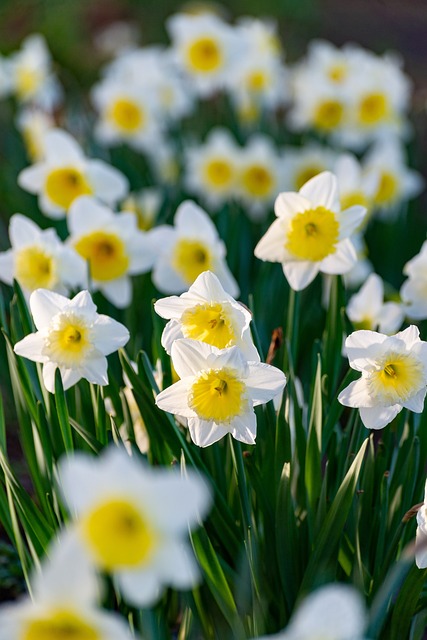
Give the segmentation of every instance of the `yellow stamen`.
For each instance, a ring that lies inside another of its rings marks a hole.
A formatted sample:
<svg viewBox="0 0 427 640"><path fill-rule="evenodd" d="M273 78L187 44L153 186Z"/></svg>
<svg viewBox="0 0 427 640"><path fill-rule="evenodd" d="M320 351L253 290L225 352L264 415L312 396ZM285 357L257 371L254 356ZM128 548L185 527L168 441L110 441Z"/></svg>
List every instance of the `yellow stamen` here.
<svg viewBox="0 0 427 640"><path fill-rule="evenodd" d="M45 184L46 193L49 199L55 204L67 210L72 202L78 197L84 195L89 195L94 192L87 181L85 176L77 169L73 167L65 167L52 170L47 176Z"/></svg>
<svg viewBox="0 0 427 640"><path fill-rule="evenodd" d="M70 367L77 365L82 361L92 347L90 339L90 331L81 318L70 314L64 314L56 320L56 325L49 333L47 337L45 349L47 354L59 365Z"/></svg>
<svg viewBox="0 0 427 640"><path fill-rule="evenodd" d="M244 383L238 379L236 374L232 371L227 369L222 369L218 370L210 369L199 374L191 389L189 401L189 405L197 414L201 419L208 420L213 420L219 423L227 423L237 416L243 413L247 404L246 387Z"/></svg>
<svg viewBox="0 0 427 640"><path fill-rule="evenodd" d="M285 248L296 257L304 260L317 261L322 260L331 254L335 252L339 236L339 224L333 212L321 206L296 215L292 220L288 234L286 239Z"/></svg>
<svg viewBox="0 0 427 640"><path fill-rule="evenodd" d="M236 336L229 313L225 305L218 303L201 304L186 310L181 317L182 329L183 333L186 338L190 338L204 342L222 349L234 345L236 341Z"/></svg>

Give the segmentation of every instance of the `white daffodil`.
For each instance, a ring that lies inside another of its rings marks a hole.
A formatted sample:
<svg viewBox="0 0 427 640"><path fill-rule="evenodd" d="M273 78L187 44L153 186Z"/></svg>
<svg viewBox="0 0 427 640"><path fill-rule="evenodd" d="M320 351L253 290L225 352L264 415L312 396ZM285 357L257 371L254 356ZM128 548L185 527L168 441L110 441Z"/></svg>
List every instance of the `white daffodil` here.
<svg viewBox="0 0 427 640"><path fill-rule="evenodd" d="M96 307L87 291L80 292L71 300L59 294L43 289L38 289L31 294L30 307L37 332L28 335L14 345L14 350L16 354L37 362L43 363L43 380L48 391L55 393L55 374L57 367L60 372L64 389L68 389L83 378L95 384L104 385L108 384L107 363L107 356L126 344L129 339L129 333L126 327L107 316L98 314Z"/></svg>
<svg viewBox="0 0 427 640"><path fill-rule="evenodd" d="M345 340L345 346L351 368L361 372L362 376L343 390L338 397L339 402L346 406L359 408L363 424L370 429L380 429L390 423L403 407L420 414L423 409L427 386L427 343L420 340L418 327L412 325L406 329L392 336L365 330L355 331Z"/></svg>
<svg viewBox="0 0 427 640"><path fill-rule="evenodd" d="M415 558L416 564L418 568L423 569L427 568L427 482L426 480L424 499L423 503L418 510L417 515L417 524L416 539Z"/></svg>
<svg viewBox="0 0 427 640"><path fill-rule="evenodd" d="M61 89L52 69L51 57L44 37L40 34L32 34L23 41L20 50L10 56L8 63L12 90L20 102L34 104L49 112L57 105L61 97Z"/></svg>
<svg viewBox="0 0 427 640"><path fill-rule="evenodd" d="M238 184L238 193L250 217L256 220L265 219L276 196L282 181L282 160L270 138L259 133L250 138L247 144L240 154L240 172Z"/></svg>
<svg viewBox="0 0 427 640"><path fill-rule="evenodd" d="M365 207L368 211L371 209L374 197L378 187L379 178L379 174L374 171L365 172L362 166L353 154L340 154L334 163L333 172L337 178L340 189L340 196L341 208L345 209L354 205L360 205Z"/></svg>
<svg viewBox="0 0 427 640"><path fill-rule="evenodd" d="M363 640L367 619L365 606L361 597L357 591L348 585L340 584L329 584L318 589L304 599L291 620L288 626L283 632L257 639L260 640Z"/></svg>
<svg viewBox="0 0 427 640"><path fill-rule="evenodd" d="M419 173L409 168L405 159L404 149L401 142L394 137L389 137L374 145L366 156L364 162L364 171L366 175L375 174L377 181L377 187L373 196L373 205L382 219L393 221L400 210L401 203L418 195L423 190L424 181Z"/></svg>
<svg viewBox="0 0 427 640"><path fill-rule="evenodd" d="M158 290L165 293L180 293L186 290L202 272L209 270L215 273L225 290L234 297L238 295L239 288L225 261L226 250L225 245L220 239L215 226L204 210L191 201L185 201L178 208L174 219L175 227L163 225L152 230L150 236L153 248L158 252L158 258L153 269L153 281Z"/></svg>
<svg viewBox="0 0 427 640"><path fill-rule="evenodd" d="M123 212L119 215L90 197L82 196L71 205L67 219L70 235L68 241L77 253L88 261L89 277L93 290L99 290L118 307L122 308L128 306L132 299L132 286L130 276L150 271L156 256L150 244L149 235L139 230L136 215L131 212Z"/></svg>
<svg viewBox="0 0 427 640"><path fill-rule="evenodd" d="M309 142L302 147L294 147L288 146L283 149L282 171L283 177L281 185L286 191L298 191L304 184L317 175L325 171L332 171L337 156L336 152L329 148L313 142Z"/></svg>
<svg viewBox="0 0 427 640"><path fill-rule="evenodd" d="M160 210L164 196L161 189L156 187L148 187L136 192L131 192L128 196L122 203L121 208L122 212L132 212L136 215L139 229L145 231L153 227Z"/></svg>
<svg viewBox="0 0 427 640"><path fill-rule="evenodd" d="M178 68L182 70L191 81L196 92L203 97L207 97L220 90L226 85L231 65L235 59L236 53L240 48L236 36L231 27L214 14L204 13L194 15L181 13L171 16L167 21L166 26L172 41L171 54Z"/></svg>
<svg viewBox="0 0 427 640"><path fill-rule="evenodd" d="M240 150L235 141L227 129L216 128L211 130L204 144L189 146L185 153L185 185L191 193L201 197L211 207L217 208L226 201L235 196L240 164Z"/></svg>
<svg viewBox="0 0 427 640"><path fill-rule="evenodd" d="M165 586L181 589L189 589L199 583L199 572L188 541L189 529L194 529L210 508L210 491L200 475L187 471L185 476L181 476L173 470L150 468L121 449L112 446L96 459L81 453L62 460L59 467L59 484L66 503L74 519L67 535L78 542L80 550L76 555L82 554L101 571L112 574L118 588L126 600L134 606L148 607L154 604Z"/></svg>
<svg viewBox="0 0 427 640"><path fill-rule="evenodd" d="M158 300L154 306L155 310L160 316L169 320L162 334L162 345L170 355L173 342L180 338L189 338L201 341L221 349L237 345L248 360L259 361L259 354L253 343L250 330L251 314L244 306L235 301L233 297L226 293L218 279L212 272L206 271L199 275L190 289L179 297L175 296Z"/></svg>
<svg viewBox="0 0 427 640"><path fill-rule="evenodd" d="M128 190L128 181L122 173L101 160L91 160L85 157L82 150L75 139L65 131L58 129L52 129L47 132L44 141L45 156L43 160L21 171L18 177L18 183L23 189L39 196L39 207L48 216L54 218L63 218L66 212L77 197L84 195L92 195L110 205L124 198Z"/></svg>
<svg viewBox="0 0 427 640"><path fill-rule="evenodd" d="M318 272L330 274L343 274L350 270L357 260L356 251L349 237L360 224L366 212L365 208L357 205L341 212L340 208L338 188L336 177L328 172L324 172L308 181L298 193L288 192L281 193L276 200L275 207L276 220L261 239L255 249L255 256L262 260L282 263L284 273L291 287L295 290L302 290L314 279Z"/></svg>
<svg viewBox="0 0 427 640"><path fill-rule="evenodd" d="M408 317L415 320L422 320L427 318L427 241L425 241L422 246L419 253L406 263L403 269L403 273L409 278L403 284L400 291L400 295L406 307L406 312Z"/></svg>
<svg viewBox="0 0 427 640"><path fill-rule="evenodd" d="M204 447L211 445L229 433L236 439L248 444L255 444L257 423L254 407L266 403L282 392L287 381L284 373L275 367L259 362L247 362L237 345L223 350L199 341L188 339L175 340L171 348L172 364L181 380L161 392L156 399L156 403L161 409L188 419L188 426L192 440L199 446Z"/></svg>
<svg viewBox="0 0 427 640"><path fill-rule="evenodd" d="M347 288L354 290L361 286L366 280L370 273L375 272L371 262L368 258L368 250L362 234L358 231L352 237L352 242L356 250L357 258L356 264L347 272L342 277Z"/></svg>
<svg viewBox="0 0 427 640"><path fill-rule="evenodd" d="M0 279L11 286L15 278L25 293L30 293L39 288L49 289L66 294L72 289L80 289L87 286L87 267L83 259L70 247L63 244L53 228L42 230L30 219L20 214L15 214L10 218L9 233L11 249L0 254Z"/></svg>
<svg viewBox="0 0 427 640"><path fill-rule="evenodd" d="M357 329L377 330L388 335L392 334L398 330L402 324L405 316L405 310L402 304L391 302L383 302L384 294L384 285L381 277L374 273L371 273L358 293L353 295L350 299L346 311L348 316Z"/></svg>
<svg viewBox="0 0 427 640"><path fill-rule="evenodd" d="M72 539L66 536L54 542L49 549L49 556L43 563L40 571L31 577L32 598L26 597L13 604L0 606L0 640L58 640L66 639L97 640L131 640L133 637L127 624L118 614L103 610L98 604L101 594L100 586L94 569L78 551Z"/></svg>
<svg viewBox="0 0 427 640"><path fill-rule="evenodd" d="M45 155L45 150L44 145L45 141L45 137L48 131L54 128L54 120L50 115L40 109L24 108L18 115L16 121L17 129L21 132L24 142L26 148L27 154L31 161L36 162L41 161Z"/></svg>

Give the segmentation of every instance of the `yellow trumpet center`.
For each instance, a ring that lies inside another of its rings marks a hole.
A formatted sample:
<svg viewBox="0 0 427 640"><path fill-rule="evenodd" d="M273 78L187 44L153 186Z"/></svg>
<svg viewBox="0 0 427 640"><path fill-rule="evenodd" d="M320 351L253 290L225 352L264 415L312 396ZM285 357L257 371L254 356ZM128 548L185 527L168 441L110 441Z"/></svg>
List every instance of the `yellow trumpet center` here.
<svg viewBox="0 0 427 640"><path fill-rule="evenodd" d="M130 568L139 566L145 563L152 554L157 545L155 532L145 516L137 506L127 499L118 498L106 501L96 506L86 515L81 525L82 536L92 552L99 566L108 571L113 571L122 568Z"/></svg>
<svg viewBox="0 0 427 640"><path fill-rule="evenodd" d="M322 260L331 254L335 252L337 243L339 238L339 224L333 212L321 206L315 209L311 209L298 214L292 219L285 243L285 248L296 257L303 260L318 261Z"/></svg>
<svg viewBox="0 0 427 640"><path fill-rule="evenodd" d="M35 246L30 246L22 249L15 254L15 277L22 287L31 291L39 288L52 289L57 281L56 266L55 259L42 248Z"/></svg>
<svg viewBox="0 0 427 640"><path fill-rule="evenodd" d="M392 174L388 172L382 172L380 178L379 185L376 193L374 199L375 204L380 206L390 204L397 198L399 190L399 186L397 178Z"/></svg>
<svg viewBox="0 0 427 640"><path fill-rule="evenodd" d="M221 67L223 60L221 49L217 41L211 37L203 37L192 42L187 51L187 62L191 70L203 73L208 73L216 71L217 69Z"/></svg>
<svg viewBox="0 0 427 640"><path fill-rule="evenodd" d="M78 197L84 195L91 195L93 191L82 172L73 167L62 167L51 171L47 176L45 184L46 194L51 201L64 209L68 209L74 200Z"/></svg>
<svg viewBox="0 0 427 640"><path fill-rule="evenodd" d="M233 180L234 176L233 168L227 160L218 158L210 160L206 165L204 172L206 181L211 187L218 188L228 188Z"/></svg>
<svg viewBox="0 0 427 640"><path fill-rule="evenodd" d="M89 261L90 274L93 279L99 281L108 281L116 279L122 276L128 271L129 265L129 259L124 242L119 236L111 232L95 231L87 235L81 237L74 245L75 250L84 258Z"/></svg>
<svg viewBox="0 0 427 640"><path fill-rule="evenodd" d="M213 270L213 259L209 247L197 240L183 239L176 244L172 259L172 264L176 271L182 276L184 280L190 284L194 282L198 275L204 271L209 270Z"/></svg>
<svg viewBox="0 0 427 640"><path fill-rule="evenodd" d="M197 414L201 419L208 420L213 420L219 423L227 423L237 416L243 413L247 404L246 389L246 385L237 376L233 371L226 369L211 369L206 371L201 372L191 388L189 399L189 405Z"/></svg>
<svg viewBox="0 0 427 640"><path fill-rule="evenodd" d="M50 331L46 339L45 351L50 357L52 361L56 362L59 366L72 367L78 365L92 348L90 337L90 330L82 319L72 314L65 313L55 320L55 325Z"/></svg>
<svg viewBox="0 0 427 640"><path fill-rule="evenodd" d="M57 610L45 616L29 621L22 635L22 640L101 640L101 636L93 626L71 611L61 610Z"/></svg>
<svg viewBox="0 0 427 640"><path fill-rule="evenodd" d="M313 122L315 127L321 130L331 130L339 126L343 120L344 112L344 107L342 103L337 100L330 99L332 100L325 100L318 105L314 113Z"/></svg>
<svg viewBox="0 0 427 640"><path fill-rule="evenodd" d="M113 124L124 133L132 133L139 129L143 124L145 119L143 111L140 105L128 98L120 98L114 102L109 111L108 115Z"/></svg>
<svg viewBox="0 0 427 640"><path fill-rule="evenodd" d="M312 178L324 171L327 168L319 164L311 164L303 167L298 171L295 177L294 181L296 190L300 190L302 186Z"/></svg>
<svg viewBox="0 0 427 640"><path fill-rule="evenodd" d="M234 345L236 340L236 337L230 315L225 305L218 303L210 303L205 304L200 304L185 311L181 318L182 330L185 337L201 341L222 349Z"/></svg>
<svg viewBox="0 0 427 640"><path fill-rule="evenodd" d="M365 96L361 101L358 108L358 113L360 122L365 125L374 125L386 118L389 112L389 106L388 101L385 95L380 93L373 93Z"/></svg>
<svg viewBox="0 0 427 640"><path fill-rule="evenodd" d="M260 164L254 164L243 170L242 177L242 183L244 188L251 196L260 198L269 196L271 193L276 183L274 176L271 173L266 167Z"/></svg>
<svg viewBox="0 0 427 640"><path fill-rule="evenodd" d="M425 386L425 378L423 366L416 356L410 353L389 353L380 365L380 369L371 373L368 380L369 393L374 397L380 399L387 404L395 404L406 400L419 391Z"/></svg>

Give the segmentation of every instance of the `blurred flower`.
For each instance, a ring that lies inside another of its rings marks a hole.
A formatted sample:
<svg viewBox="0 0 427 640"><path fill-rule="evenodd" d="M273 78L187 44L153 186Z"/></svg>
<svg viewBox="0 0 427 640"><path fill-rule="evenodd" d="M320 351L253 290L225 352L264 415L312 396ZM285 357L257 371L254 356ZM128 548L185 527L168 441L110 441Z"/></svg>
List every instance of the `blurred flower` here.
<svg viewBox="0 0 427 640"><path fill-rule="evenodd" d="M125 621L116 613L104 611L97 603L101 595L100 585L93 569L86 559L78 554L72 540L65 537L56 541L51 546L47 557L44 561L40 570L32 576L31 585L32 598L24 597L18 603L0 606L0 640L55 640L77 638L83 640L130 640L134 637Z"/></svg>
<svg viewBox="0 0 427 640"><path fill-rule="evenodd" d="M228 130L221 128L216 128L211 130L204 144L198 145L189 145L185 152L185 183L190 192L203 198L206 203L213 208L217 208L222 204L235 196L240 162L240 150L235 141Z"/></svg>
<svg viewBox="0 0 427 640"><path fill-rule="evenodd" d="M194 529L210 508L211 501L209 488L201 476L188 470L183 477L171 470L148 467L122 449L111 446L96 459L83 453L62 460L59 469L59 483L66 503L74 519L67 533L79 546L76 556L82 554L100 570L112 574L118 588L126 600L132 605L145 608L154 604L160 596L164 587L169 586L179 589L189 589L199 582L199 573L188 541L189 529Z"/></svg>
<svg viewBox="0 0 427 640"><path fill-rule="evenodd" d="M102 55L112 57L123 53L124 51L131 50L138 44L139 38L139 30L136 24L124 21L116 21L109 24L95 35L94 42L94 46Z"/></svg>
<svg viewBox="0 0 427 640"><path fill-rule="evenodd" d="M249 216L255 220L265 219L278 192L282 181L282 160L274 146L271 138L261 134L254 134L240 153L240 172L237 192Z"/></svg>
<svg viewBox="0 0 427 640"><path fill-rule="evenodd" d="M282 633L257 639L259 640L312 640L316 639L339 640L362 640L367 620L364 603L358 592L349 585L338 584L329 584L318 589L305 598L293 616L287 628Z"/></svg>
<svg viewBox="0 0 427 640"><path fill-rule="evenodd" d="M410 260L404 265L403 272L408 278L403 284L400 291L400 295L406 307L406 312L409 318L416 320L422 320L427 318L427 241L424 241L419 253Z"/></svg>
<svg viewBox="0 0 427 640"><path fill-rule="evenodd" d="M337 158L333 168L333 172L337 178L340 190L340 198L341 208L345 209L355 205L360 205L366 208L370 213L374 196L378 188L379 176L374 170L369 171L365 173L363 168L357 159L353 154L341 154ZM362 221L365 226L368 216Z"/></svg>
<svg viewBox="0 0 427 640"><path fill-rule="evenodd" d="M402 304L391 302L383 302L384 294L384 287L382 279L377 274L371 273L358 293L352 296L349 301L346 311L349 318L357 329L379 330L381 332L389 335L397 331L402 324L405 316L405 310Z"/></svg>
<svg viewBox="0 0 427 640"><path fill-rule="evenodd" d="M150 242L149 235L138 229L136 215L131 212L123 212L119 215L90 197L82 196L71 205L67 219L70 235L68 241L78 254L88 261L90 283L93 290L99 290L118 307L123 308L129 305L132 299L132 286L130 276L146 272L151 269L155 258L155 253Z"/></svg>
<svg viewBox="0 0 427 640"><path fill-rule="evenodd" d="M426 480L424 502L417 511L417 524L416 539L415 558L416 564L418 568L423 569L427 568L427 482Z"/></svg>
<svg viewBox="0 0 427 640"><path fill-rule="evenodd" d="M404 156L404 150L402 145L396 138L390 137L374 146L365 157L364 170L367 175L373 173L377 176L377 187L373 197L373 205L382 219L393 221L398 213L401 202L414 198L424 189L424 180L418 172L408 168Z"/></svg>
<svg viewBox="0 0 427 640"><path fill-rule="evenodd" d="M45 112L38 109L28 108L24 108L19 114L16 121L16 126L21 133L24 141L28 157L34 162L41 161L45 155L44 143L46 134L50 129L54 128L54 122L51 116Z"/></svg>
<svg viewBox="0 0 427 640"><path fill-rule="evenodd" d="M137 216L138 229L145 231L153 227L163 201L163 194L161 189L156 187L148 187L136 192L130 193L126 199L122 203L121 208L122 212L132 212Z"/></svg>
<svg viewBox="0 0 427 640"><path fill-rule="evenodd" d="M337 156L336 152L329 148L313 142L310 142L301 147L285 147L283 151L282 169L283 179L280 187L287 191L299 191L304 184L317 175L325 171L332 171Z"/></svg>
<svg viewBox="0 0 427 640"><path fill-rule="evenodd" d="M346 288L355 289L361 286L366 280L370 273L374 271L373 265L368 258L368 253L367 246L361 233L357 231L352 237L352 242L356 250L357 258L356 264L347 272L343 276L344 281Z"/></svg>
<svg viewBox="0 0 427 640"><path fill-rule="evenodd" d="M175 227L164 225L157 227L150 232L150 239L153 249L158 252L158 258L153 269L153 281L158 290L164 293L180 293L186 290L203 271L209 270L215 273L225 290L234 297L238 295L239 291L237 284L228 267L225 260L226 249L224 243L220 239L214 224L203 210L193 202L189 200L180 205L175 215Z"/></svg>
<svg viewBox="0 0 427 640"><path fill-rule="evenodd" d="M87 285L87 268L85 263L79 255L71 248L63 244L53 228L42 230L30 219L20 214L15 214L10 218L9 231L11 249L0 254L0 279L11 286L15 278L24 292L30 294L34 289L43 288L53 290L67 295L71 289L79 289Z"/></svg>
<svg viewBox="0 0 427 640"><path fill-rule="evenodd" d="M32 34L23 41L20 50L11 55L8 61L9 66L12 91L20 102L34 104L47 111L51 111L60 101L62 93L59 83L53 73L50 54L44 38L41 34Z"/></svg>
<svg viewBox="0 0 427 640"><path fill-rule="evenodd" d="M179 297L175 296L158 300L154 306L156 313L169 321L162 334L162 345L170 355L173 342L180 338L190 338L201 341L221 349L237 345L248 360L259 361L259 354L252 341L250 329L251 313L224 290L215 274L207 271L199 275L190 289Z"/></svg>
<svg viewBox="0 0 427 640"><path fill-rule="evenodd" d="M269 402L284 389L286 382L285 374L275 367L259 362L247 362L239 348L235 346L223 350L199 341L187 339L173 341L171 355L174 368L181 379L170 387L162 391L156 398L156 403L161 409L188 419L188 426L192 440L197 445L203 447L209 446L229 433L236 439L248 444L255 444L257 423L254 407Z"/></svg>
<svg viewBox="0 0 427 640"><path fill-rule="evenodd" d="M179 69L183 71L191 81L196 92L203 97L209 97L216 91L221 90L225 87L230 71L230 66L233 62L239 49L239 44L233 29L216 15L205 13L194 15L181 13L171 16L166 23L172 42L171 52L174 60Z"/></svg>
<svg viewBox="0 0 427 640"><path fill-rule="evenodd" d="M427 343L420 340L418 328L412 325L403 331L389 337L378 332L362 330L354 332L346 339L345 346L351 368L361 372L362 376L343 390L338 397L339 402L346 406L359 408L361 420L368 429L380 429L390 423L403 407L420 414L423 411L427 380Z"/></svg>
<svg viewBox="0 0 427 640"><path fill-rule="evenodd" d="M296 290L301 290L310 284L319 271L330 274L342 274L350 270L357 260L355 249L349 237L360 224L367 210L357 205L340 212L338 187L336 177L327 171L308 181L298 193L286 192L279 194L275 204L276 219L255 247L255 256L262 260L282 263L284 273L291 287Z"/></svg>
<svg viewBox="0 0 427 640"><path fill-rule="evenodd" d="M129 341L129 333L125 326L105 315L99 315L88 291L79 292L72 300L44 289L38 289L30 295L30 308L37 331L26 336L14 346L15 353L36 362L43 363L43 380L48 391L55 393L55 371L59 368L64 389L68 389L83 378L94 384L104 385L108 384L107 368L108 364L106 356L123 346Z"/></svg>
<svg viewBox="0 0 427 640"><path fill-rule="evenodd" d="M101 160L91 160L86 158L76 140L68 133L59 129L52 129L47 132L44 139L45 156L43 160L21 171L18 177L18 183L23 189L39 196L39 207L48 216L54 218L62 218L76 198L83 195L92 195L111 205L124 198L128 190L128 181L122 173Z"/></svg>

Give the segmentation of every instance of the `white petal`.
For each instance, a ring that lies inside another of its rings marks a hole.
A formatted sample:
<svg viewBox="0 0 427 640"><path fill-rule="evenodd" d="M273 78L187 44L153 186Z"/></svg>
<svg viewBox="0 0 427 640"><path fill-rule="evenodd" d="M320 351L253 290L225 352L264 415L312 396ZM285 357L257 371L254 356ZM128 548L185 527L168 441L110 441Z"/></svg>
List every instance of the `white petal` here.
<svg viewBox="0 0 427 640"><path fill-rule="evenodd" d="M48 326L52 318L67 305L70 303L69 299L57 293L43 289L37 289L30 295L30 307L34 322L38 330L42 329Z"/></svg>
<svg viewBox="0 0 427 640"><path fill-rule="evenodd" d="M314 206L322 206L336 213L340 211L340 207L338 189L336 175L326 171L317 175L304 184L299 193L310 202Z"/></svg>
<svg viewBox="0 0 427 640"><path fill-rule="evenodd" d="M357 255L354 247L352 243L349 239L344 239L337 244L335 253L331 254L321 261L319 269L324 273L331 274L343 274L348 272L352 268L353 268L357 261Z"/></svg>
<svg viewBox="0 0 427 640"><path fill-rule="evenodd" d="M30 193L35 194L39 193L43 189L44 180L46 169L44 164L37 164L24 169L19 173L17 180L19 186Z"/></svg>
<svg viewBox="0 0 427 640"><path fill-rule="evenodd" d="M162 585L159 577L152 568L138 568L133 571L129 570L118 573L115 577L120 591L123 595L126 601L130 604L137 607L146 608L151 607L159 598L161 594L161 589Z"/></svg>
<svg viewBox="0 0 427 640"><path fill-rule="evenodd" d="M81 313L83 313L85 316L92 317L96 315L97 307L94 303L92 299L91 294L86 290L84 290L75 295L69 302L67 310L76 309Z"/></svg>
<svg viewBox="0 0 427 640"><path fill-rule="evenodd" d="M55 393L55 373L57 368L58 368L56 364L52 362L47 362L43 364L43 368L42 373L44 384L47 390L51 393Z"/></svg>
<svg viewBox="0 0 427 640"><path fill-rule="evenodd" d="M188 308L192 306L190 302L186 299L180 296L170 296L156 301L154 305L154 309L157 314L161 317L167 319L180 319L184 311ZM201 301L197 301L195 304L199 303Z"/></svg>
<svg viewBox="0 0 427 640"><path fill-rule="evenodd" d="M128 242L127 249L130 257L129 272L130 275L145 273L151 270L157 258L157 254L152 247L148 234L136 231L133 236Z"/></svg>
<svg viewBox="0 0 427 640"><path fill-rule="evenodd" d="M49 162L56 165L65 165L68 163L80 162L84 159L84 155L80 146L76 140L71 135L65 131L60 129L51 129L46 134L44 140L44 148L46 156Z"/></svg>
<svg viewBox="0 0 427 640"><path fill-rule="evenodd" d="M13 281L15 276L14 257L14 252L11 248L10 250L0 253L0 280L11 286L13 285Z"/></svg>
<svg viewBox="0 0 427 640"><path fill-rule="evenodd" d="M106 315L100 314L97 317L93 325L93 344L97 350L106 356L122 347L128 342L130 335L128 329L122 324Z"/></svg>
<svg viewBox="0 0 427 640"><path fill-rule="evenodd" d="M190 418L195 416L195 412L188 406L188 397L194 378L187 377L180 380L159 393L156 398L156 405L161 409L172 414Z"/></svg>
<svg viewBox="0 0 427 640"><path fill-rule="evenodd" d="M66 390L73 386L82 378L82 372L78 369L71 369L67 368L59 367L61 375L64 390ZM43 368L43 377L45 374L45 370L49 363L46 363ZM52 393L54 393L54 381L53 384L53 389ZM49 380L52 378L49 376Z"/></svg>
<svg viewBox="0 0 427 640"><path fill-rule="evenodd" d="M170 263L170 256L162 255L154 266L152 277L152 281L158 290L163 293L181 293L187 289L188 285L180 275L175 270Z"/></svg>
<svg viewBox="0 0 427 640"><path fill-rule="evenodd" d="M215 226L206 212L193 201L187 200L180 204L175 215L174 221L176 230L180 237L193 237L206 241L211 244L218 242L218 233Z"/></svg>
<svg viewBox="0 0 427 640"><path fill-rule="evenodd" d="M290 257L285 248L285 244L284 240L286 236L286 232L282 220L279 219L274 221L265 234L256 245L254 252L255 257L262 260L270 262L282 262Z"/></svg>
<svg viewBox="0 0 427 640"><path fill-rule="evenodd" d="M291 288L297 291L304 289L314 280L319 271L320 262L304 261L293 261L289 262L283 263L283 271Z"/></svg>
<svg viewBox="0 0 427 640"><path fill-rule="evenodd" d="M160 573L164 583L176 589L189 589L199 583L201 576L192 550L187 543L180 540L169 539L163 547L158 559L156 566Z"/></svg>
<svg viewBox="0 0 427 640"><path fill-rule="evenodd" d="M418 327L415 325L411 325L403 331L397 333L395 336L397 338L404 341L408 350L412 348L415 344L419 343L420 339L420 333Z"/></svg>
<svg viewBox="0 0 427 640"><path fill-rule="evenodd" d="M89 382L103 386L108 384L108 363L105 356L100 356L96 357L91 357L86 359L79 368L80 375L89 381Z"/></svg>
<svg viewBox="0 0 427 640"><path fill-rule="evenodd" d="M196 445L202 447L207 447L221 439L230 432L230 425L217 424L211 421L202 420L196 417L192 417L188 419L188 426L191 438Z"/></svg>
<svg viewBox="0 0 427 640"><path fill-rule="evenodd" d="M277 197L274 206L274 210L277 217L284 218L287 222L297 214L312 208L311 202L300 193L290 192L282 192Z"/></svg>
<svg viewBox="0 0 427 640"><path fill-rule="evenodd" d="M9 229L9 236L12 247L16 249L20 247L35 244L37 238L41 233L41 229L30 219L20 214L15 214L10 218Z"/></svg>
<svg viewBox="0 0 427 640"><path fill-rule="evenodd" d="M405 310L402 304L392 302L388 302L383 305L380 318L379 331L388 335L393 334L400 327L404 320L405 316Z"/></svg>
<svg viewBox="0 0 427 640"><path fill-rule="evenodd" d="M209 368L208 359L212 354L218 353L218 350L206 343L189 339L182 339L174 342L171 349L172 359L174 367L179 377L183 378L187 376L193 376L204 369Z"/></svg>
<svg viewBox="0 0 427 640"><path fill-rule="evenodd" d="M247 389L254 406L266 403L271 400L283 390L286 384L286 378L284 373L279 369L273 366L263 363L249 363L249 374L245 380Z"/></svg>
<svg viewBox="0 0 427 640"><path fill-rule="evenodd" d="M257 425L256 415L254 411L251 410L241 416L237 416L232 422L230 430L232 436L237 440L247 444L254 445L256 437Z"/></svg>
<svg viewBox="0 0 427 640"><path fill-rule="evenodd" d="M423 569L427 568L427 536L420 527L417 527L416 536L416 541L415 558L416 564L419 569Z"/></svg>
<svg viewBox="0 0 427 640"><path fill-rule="evenodd" d="M389 338L385 335L374 331L364 330L358 330L349 335L345 342L346 353L349 359L350 368L351 367L362 372L366 367L370 367L375 362L375 358L384 351L383 343Z"/></svg>
<svg viewBox="0 0 427 640"><path fill-rule="evenodd" d="M59 488L72 515L80 516L98 499L100 491L100 483L97 479L100 474L99 468L94 462L96 458L86 453L76 452L71 456L64 455L60 460L58 468Z"/></svg>
<svg viewBox="0 0 427 640"><path fill-rule="evenodd" d="M239 287L226 262L222 259L217 262L215 269L215 272L223 287L226 292L231 296L235 298L239 295L240 291Z"/></svg>
<svg viewBox="0 0 427 640"><path fill-rule="evenodd" d="M404 407L414 412L419 413L423 412L424 406L424 402L427 391L426 386L413 396L402 403Z"/></svg>
<svg viewBox="0 0 427 640"><path fill-rule="evenodd" d="M355 205L341 212L340 219L340 239L342 239L351 236L356 229L360 226L366 215L367 211L365 207L357 205Z"/></svg>
<svg viewBox="0 0 427 640"><path fill-rule="evenodd" d="M120 171L100 160L92 160L87 163L87 173L89 181L97 197L108 204L114 205L118 201L124 199L129 189L129 184L127 178Z"/></svg>
<svg viewBox="0 0 427 640"><path fill-rule="evenodd" d="M39 362L44 363L48 361L48 357L41 354L45 346L45 339L40 332L30 334L14 345L14 350L17 355L24 357L35 362Z"/></svg>
<svg viewBox="0 0 427 640"><path fill-rule="evenodd" d="M132 284L131 280L127 275L114 280L108 281L94 281L93 283L104 295L110 301L118 308L125 308L129 306L132 301Z"/></svg>
<svg viewBox="0 0 427 640"><path fill-rule="evenodd" d="M80 288L87 288L88 284L88 267L86 261L70 247L66 246L63 246L59 255L59 276L60 280L73 289Z"/></svg>
<svg viewBox="0 0 427 640"><path fill-rule="evenodd" d="M184 338L180 322L176 320L170 320L167 324L163 331L161 339L161 343L166 352L170 355L172 346L175 340Z"/></svg>
<svg viewBox="0 0 427 640"><path fill-rule="evenodd" d="M362 422L369 429L381 429L390 423L402 409L402 405L397 404L387 407L370 407L368 408L364 407L359 409Z"/></svg>
<svg viewBox="0 0 427 640"><path fill-rule="evenodd" d="M69 209L67 217L67 225L71 235L78 237L84 235L93 230L103 229L107 225L114 219L114 214L109 208L99 202L95 198L88 196L80 196L73 201Z"/></svg>
<svg viewBox="0 0 427 640"><path fill-rule="evenodd" d="M363 407L371 407L375 405L375 401L368 393L368 386L365 378L359 378L359 379L350 383L338 396L338 401L345 406L358 408Z"/></svg>

